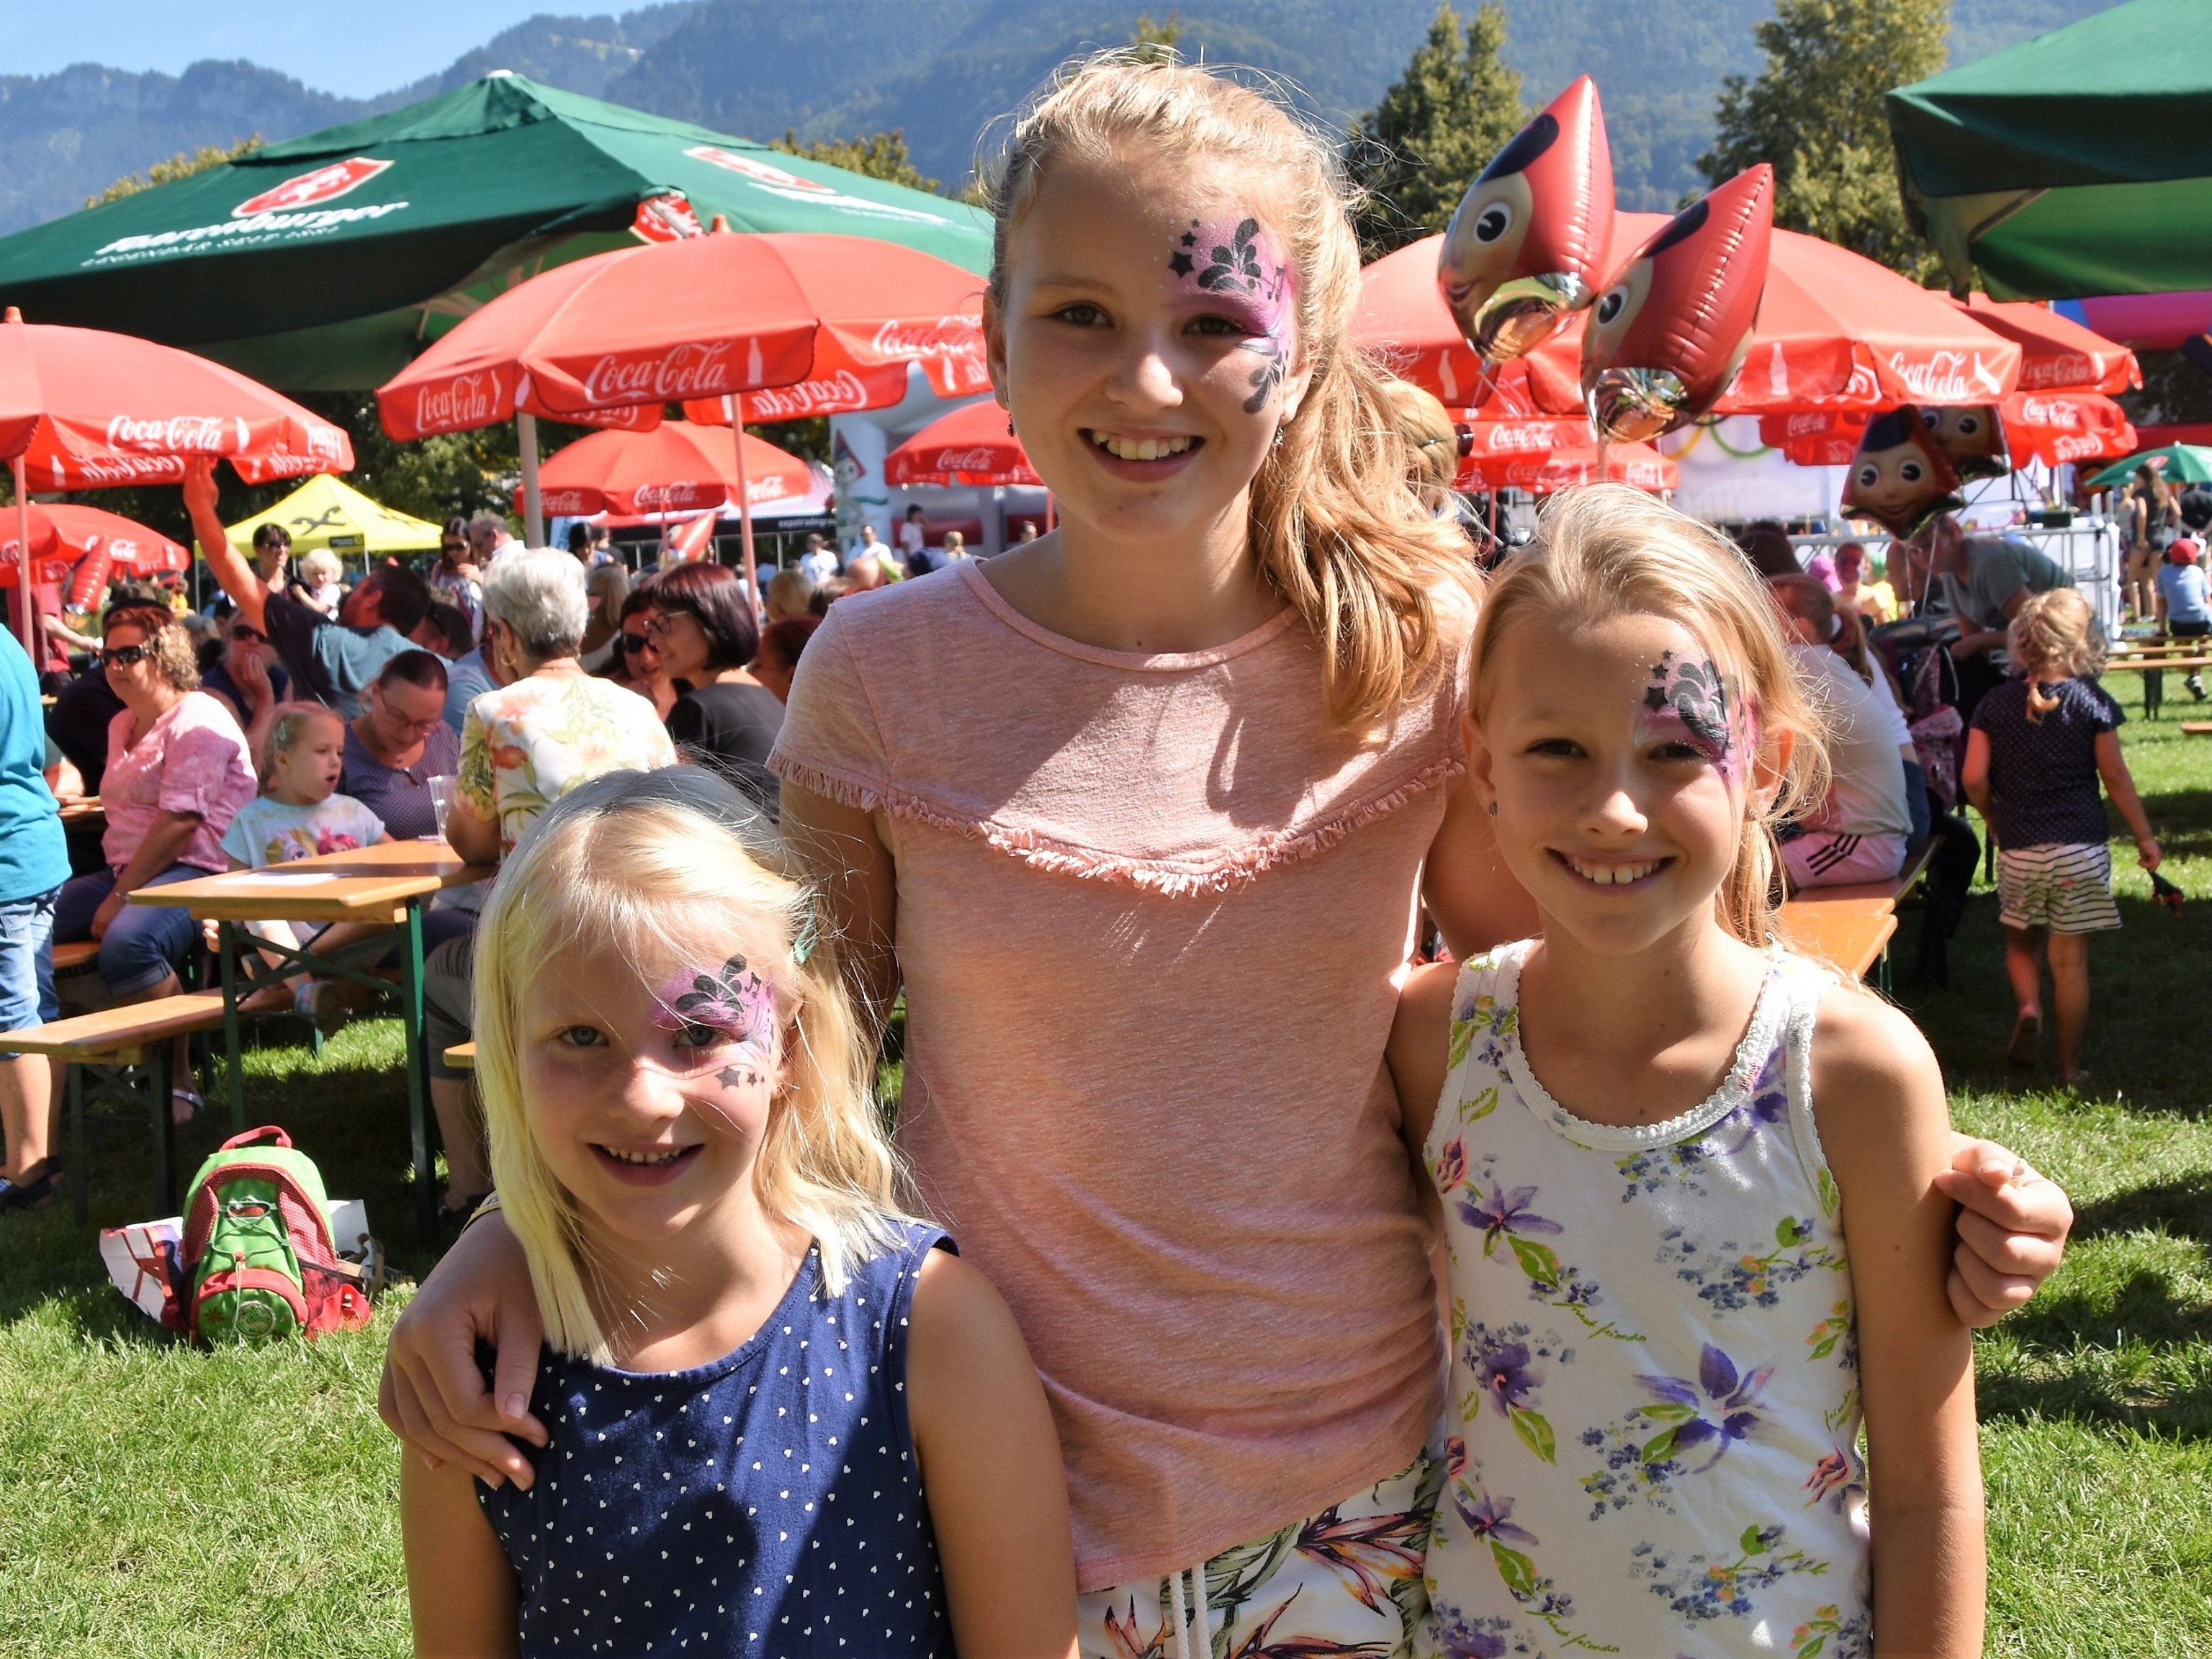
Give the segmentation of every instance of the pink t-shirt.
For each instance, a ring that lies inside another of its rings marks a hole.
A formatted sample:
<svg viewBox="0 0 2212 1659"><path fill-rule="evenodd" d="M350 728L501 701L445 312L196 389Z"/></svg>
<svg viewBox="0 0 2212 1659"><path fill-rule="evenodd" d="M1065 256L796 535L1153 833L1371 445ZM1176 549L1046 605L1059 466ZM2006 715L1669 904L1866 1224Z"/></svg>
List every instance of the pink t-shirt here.
<svg viewBox="0 0 2212 1659"><path fill-rule="evenodd" d="M101 803L107 820L101 847L110 868L119 871L127 865L160 813L197 814L201 823L177 855L177 861L215 872L228 868L221 840L236 811L258 793L246 736L226 705L210 694L195 690L183 695L135 745L129 744L135 717L127 708L113 718L109 731L107 765L101 783Z"/></svg>
<svg viewBox="0 0 2212 1659"><path fill-rule="evenodd" d="M1459 769L1459 668L1369 744L1329 717L1316 645L1288 611L1239 640L1202 653L1146 656L1097 649L1045 631L1012 610L970 563L839 603L805 653L770 766L788 784L881 812L898 874L896 945L908 1000L901 1133L925 1201L1010 1303L1047 1384L1070 1474L1080 1583L1088 1589L1170 1572L1318 1510L1412 1462L1439 1416L1441 1350L1420 1212L1383 1054L1409 941L1418 870L1443 817L1445 780Z"/></svg>

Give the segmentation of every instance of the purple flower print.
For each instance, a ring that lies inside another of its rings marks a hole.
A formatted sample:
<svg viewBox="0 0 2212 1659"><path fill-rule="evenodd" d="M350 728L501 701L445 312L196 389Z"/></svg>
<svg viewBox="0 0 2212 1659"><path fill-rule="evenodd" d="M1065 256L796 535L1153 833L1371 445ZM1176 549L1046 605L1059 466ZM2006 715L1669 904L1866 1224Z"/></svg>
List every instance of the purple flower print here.
<svg viewBox="0 0 2212 1659"><path fill-rule="evenodd" d="M1436 1159L1433 1174L1439 1194L1448 1194L1466 1181L1468 1166L1464 1146L1459 1139L1454 1139L1441 1149Z"/></svg>
<svg viewBox="0 0 2212 1659"><path fill-rule="evenodd" d="M1474 1538L1534 1546L1540 1541L1534 1534L1509 1519L1516 1501L1510 1498L1492 1498L1480 1488L1462 1483L1454 1490L1454 1503L1458 1513Z"/></svg>
<svg viewBox="0 0 2212 1659"><path fill-rule="evenodd" d="M1499 1237L1507 1235L1562 1234L1561 1224L1534 1213L1528 1208L1539 1190L1535 1186L1520 1187L1507 1192L1493 1179L1487 1200L1478 1196L1462 1199L1456 1206L1464 1222L1484 1231L1484 1252L1486 1256L1493 1253Z"/></svg>
<svg viewBox="0 0 2212 1659"><path fill-rule="evenodd" d="M1473 1356L1474 1370L1494 1409L1500 1416L1510 1416L1513 1408L1527 1405L1534 1395L1542 1377L1531 1363L1530 1351L1524 1342L1488 1345Z"/></svg>
<svg viewBox="0 0 2212 1659"><path fill-rule="evenodd" d="M1784 1122L1790 1108L1784 1074L1785 1058L1784 1047L1778 1044L1767 1059L1753 1083L1749 1098L1715 1125L1706 1138L1709 1150L1721 1156L1733 1156L1748 1146L1762 1129ZM1738 1132L1732 1144L1723 1146L1717 1144L1728 1132Z"/></svg>
<svg viewBox="0 0 2212 1659"><path fill-rule="evenodd" d="M1645 1445L1643 1455L1648 1462L1666 1460L1698 1445L1711 1445L1711 1454L1692 1474L1713 1468L1732 1443L1748 1439L1762 1420L1754 1403L1775 1370L1771 1364L1741 1376L1733 1360L1717 1346L1706 1343L1702 1350L1698 1382L1643 1373L1635 1379L1662 1402L1659 1407L1644 1408L1645 1415L1657 1419L1677 1419L1673 1426Z"/></svg>
<svg viewBox="0 0 2212 1659"><path fill-rule="evenodd" d="M1455 1480L1464 1474L1468 1465L1468 1454L1464 1438L1451 1435L1445 1439L1446 1470L1448 1477Z"/></svg>

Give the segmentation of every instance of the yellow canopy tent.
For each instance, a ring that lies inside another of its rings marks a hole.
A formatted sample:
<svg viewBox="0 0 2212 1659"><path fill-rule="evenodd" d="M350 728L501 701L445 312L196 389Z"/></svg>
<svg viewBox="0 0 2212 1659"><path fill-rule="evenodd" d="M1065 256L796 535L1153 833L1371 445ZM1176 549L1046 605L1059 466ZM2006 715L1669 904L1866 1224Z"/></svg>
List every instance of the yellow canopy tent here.
<svg viewBox="0 0 2212 1659"><path fill-rule="evenodd" d="M441 526L388 508L331 475L317 475L276 505L225 530L229 541L242 553L251 556L252 534L262 524L274 522L289 532L295 558L317 549L326 549L346 558L436 550L441 544Z"/></svg>

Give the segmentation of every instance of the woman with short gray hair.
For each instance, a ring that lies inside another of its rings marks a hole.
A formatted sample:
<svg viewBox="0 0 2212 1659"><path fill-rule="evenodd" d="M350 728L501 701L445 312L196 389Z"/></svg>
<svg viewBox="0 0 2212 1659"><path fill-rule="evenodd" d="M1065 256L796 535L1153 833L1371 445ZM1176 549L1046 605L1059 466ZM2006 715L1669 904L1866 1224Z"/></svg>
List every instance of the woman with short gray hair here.
<svg viewBox="0 0 2212 1659"><path fill-rule="evenodd" d="M511 551L483 574L484 656L503 683L471 701L463 722L459 768L445 832L455 851L472 863L495 865L544 808L579 784L613 770L655 769L676 763L674 748L651 702L584 672L577 658L587 617L585 570L573 557L555 550ZM425 963L424 992L434 1102L447 1155L446 1222L456 1227L489 1186L480 1116L465 1074L445 1065L445 1050L471 1038L473 937L441 945Z"/></svg>

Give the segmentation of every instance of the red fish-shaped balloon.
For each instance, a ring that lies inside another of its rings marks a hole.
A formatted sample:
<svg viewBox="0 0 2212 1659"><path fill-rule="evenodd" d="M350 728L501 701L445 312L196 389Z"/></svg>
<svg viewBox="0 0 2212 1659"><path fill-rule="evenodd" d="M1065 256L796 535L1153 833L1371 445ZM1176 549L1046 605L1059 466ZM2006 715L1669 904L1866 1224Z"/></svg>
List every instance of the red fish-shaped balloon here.
<svg viewBox="0 0 2212 1659"><path fill-rule="evenodd" d="M1596 302L1584 335L1581 384L1594 425L1603 440L1642 441L1670 431L1706 412L1727 389L1751 343L1767 272L1771 232L1773 174L1763 162L1729 179L1671 219L1610 278Z"/></svg>
<svg viewBox="0 0 2212 1659"><path fill-rule="evenodd" d="M1438 285L1464 337L1486 360L1494 362L1522 356L1550 335L1571 313L1591 301L1601 280L1615 210L1608 141L1595 82L1586 75L1573 82L1497 155L1466 192L1445 234L1439 254Z"/></svg>
<svg viewBox="0 0 2212 1659"><path fill-rule="evenodd" d="M1923 420L1963 480L2001 477L2011 471L2007 441L1999 410L1992 405L1924 407L1920 411Z"/></svg>
<svg viewBox="0 0 2212 1659"><path fill-rule="evenodd" d="M1899 538L1910 536L1937 512L1955 511L1961 504L1959 474L1917 410L1905 408L1889 410L1871 421L1860 441L1841 500L1845 514L1872 519Z"/></svg>

